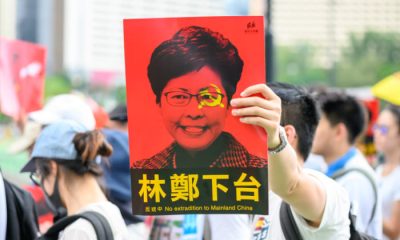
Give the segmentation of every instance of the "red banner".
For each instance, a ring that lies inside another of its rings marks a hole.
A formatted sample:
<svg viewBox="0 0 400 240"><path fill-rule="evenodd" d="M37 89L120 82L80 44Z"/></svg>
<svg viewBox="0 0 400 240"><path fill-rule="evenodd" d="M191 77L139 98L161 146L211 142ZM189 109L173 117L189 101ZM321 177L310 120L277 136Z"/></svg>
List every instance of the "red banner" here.
<svg viewBox="0 0 400 240"><path fill-rule="evenodd" d="M45 59L46 49L39 45L21 41L0 38L0 111L16 120L23 119L27 113L40 109L42 106L43 100L45 73Z"/></svg>

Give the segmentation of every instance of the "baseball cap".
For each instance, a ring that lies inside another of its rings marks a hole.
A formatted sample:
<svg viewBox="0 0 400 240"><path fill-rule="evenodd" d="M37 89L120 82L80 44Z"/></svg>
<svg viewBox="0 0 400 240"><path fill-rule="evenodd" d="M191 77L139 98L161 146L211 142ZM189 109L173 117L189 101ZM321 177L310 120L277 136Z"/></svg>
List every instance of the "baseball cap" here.
<svg viewBox="0 0 400 240"><path fill-rule="evenodd" d="M30 159L26 165L21 169L21 172L33 172L36 170L35 161L36 158L40 158L66 161L70 160L71 161L78 160L78 154L73 143L73 139L77 133L89 131L85 126L81 124L74 121L68 120L62 120L51 124L44 128L36 140Z"/></svg>
<svg viewBox="0 0 400 240"><path fill-rule="evenodd" d="M28 118L28 123L33 122L37 124L36 126L30 125L25 126L22 136L17 139L10 147L10 153L16 153L26 149L33 144L40 132L37 126L40 125L39 129L43 126L47 125L60 120L71 120L82 124L89 130L93 130L95 127L95 119L91 109L83 97L73 94L61 94L50 99L43 109L29 113Z"/></svg>
<svg viewBox="0 0 400 240"><path fill-rule="evenodd" d="M28 118L43 125L47 125L54 122L64 119L65 120L72 120L80 123L88 129L92 131L95 127L95 120L92 112L89 106L82 97L72 94L62 94L54 97L50 99L43 109L33 112L28 115Z"/></svg>
<svg viewBox="0 0 400 240"><path fill-rule="evenodd" d="M118 104L109 114L109 116L110 120L119 121L127 121L128 118L127 113L127 108L126 104Z"/></svg>
<svg viewBox="0 0 400 240"><path fill-rule="evenodd" d="M14 154L22 151L26 149L32 145L37 137L40 133L42 126L42 125L36 122L32 121L27 121L26 125L25 126L21 137L19 137L16 141L12 143L9 149L9 152Z"/></svg>

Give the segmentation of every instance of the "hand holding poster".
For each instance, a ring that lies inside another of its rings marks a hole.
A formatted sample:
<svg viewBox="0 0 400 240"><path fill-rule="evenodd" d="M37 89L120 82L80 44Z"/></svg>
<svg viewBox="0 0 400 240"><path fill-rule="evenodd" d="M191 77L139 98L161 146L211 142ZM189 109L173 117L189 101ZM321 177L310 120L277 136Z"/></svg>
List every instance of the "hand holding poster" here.
<svg viewBox="0 0 400 240"><path fill-rule="evenodd" d="M231 113L230 99L239 96L240 92L247 87L259 83L265 83L264 42L263 17L210 17L205 18L132 19L124 21L125 52L130 141L133 211L137 214L155 215L160 214L204 213L267 213L267 157L266 134L263 129L241 123Z"/></svg>

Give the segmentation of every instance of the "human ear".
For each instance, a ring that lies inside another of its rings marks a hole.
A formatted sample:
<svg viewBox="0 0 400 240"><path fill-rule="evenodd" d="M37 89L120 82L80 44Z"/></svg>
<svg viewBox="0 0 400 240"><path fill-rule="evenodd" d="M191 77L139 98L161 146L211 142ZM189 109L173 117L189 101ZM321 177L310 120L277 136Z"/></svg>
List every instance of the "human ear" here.
<svg viewBox="0 0 400 240"><path fill-rule="evenodd" d="M297 135L295 127L292 125L285 125L284 127L288 142L294 149L297 149Z"/></svg>

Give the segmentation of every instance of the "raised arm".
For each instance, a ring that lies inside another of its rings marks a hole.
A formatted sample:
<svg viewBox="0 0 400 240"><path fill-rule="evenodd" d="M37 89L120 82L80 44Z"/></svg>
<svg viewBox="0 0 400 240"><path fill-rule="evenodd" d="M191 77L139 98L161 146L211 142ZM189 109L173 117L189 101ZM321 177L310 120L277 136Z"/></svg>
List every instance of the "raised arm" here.
<svg viewBox="0 0 400 240"><path fill-rule="evenodd" d="M281 197L285 202L289 203L296 212L310 223L310 225L317 226L320 224L324 210L326 199L325 191L322 186L316 179L304 172L297 158L296 152L289 143L283 150L276 154L269 154L268 172L269 174L269 185L272 191ZM244 123L259 126L264 128L268 135L268 145L271 150L277 147L281 142L279 135L280 122L281 116L281 100L269 87L264 84L259 84L248 87L241 94L241 98L232 99L231 104L233 108L232 113L235 116L240 117L240 121Z"/></svg>

